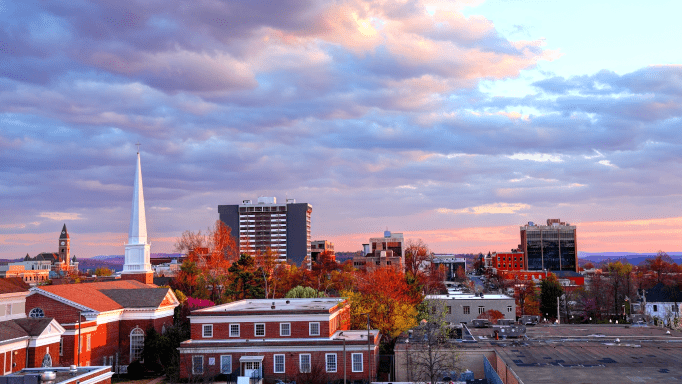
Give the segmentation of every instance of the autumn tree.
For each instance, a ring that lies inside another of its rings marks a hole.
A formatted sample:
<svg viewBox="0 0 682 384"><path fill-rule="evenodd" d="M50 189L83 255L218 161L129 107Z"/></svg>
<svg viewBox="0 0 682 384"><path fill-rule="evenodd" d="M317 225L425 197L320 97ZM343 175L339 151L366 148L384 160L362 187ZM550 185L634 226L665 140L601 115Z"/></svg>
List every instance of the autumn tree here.
<svg viewBox="0 0 682 384"><path fill-rule="evenodd" d="M297 286L289 291L284 297L287 298L320 298L326 296L324 292L318 291L311 287L307 287Z"/></svg>
<svg viewBox="0 0 682 384"><path fill-rule="evenodd" d="M557 313L557 299L563 295L563 290L556 276L552 273L548 273L546 277L542 280L540 288L541 292L540 297L540 306L541 314L548 318L553 318Z"/></svg>
<svg viewBox="0 0 682 384"><path fill-rule="evenodd" d="M500 311L494 310L490 309L492 310L487 310L480 314L477 318L480 319L484 319L488 320L493 324L497 324L497 320L504 319L505 316Z"/></svg>
<svg viewBox="0 0 682 384"><path fill-rule="evenodd" d="M537 288L534 282L531 280L528 282L520 282L514 286L514 293L516 304L516 316L519 317L525 315L540 315L539 302L537 295Z"/></svg>
<svg viewBox="0 0 682 384"><path fill-rule="evenodd" d="M341 295L347 297L351 303L351 328L362 328L366 326L366 314L369 314L371 326L375 329L379 329L385 342L392 346L397 336L401 333L417 325L417 311L416 306L424 300L419 292L415 292L407 282L405 274L391 267L383 267L371 271L358 278L356 291L344 291Z"/></svg>
<svg viewBox="0 0 682 384"><path fill-rule="evenodd" d="M608 295L609 301L611 302L614 314L621 313L620 309L624 302L625 297L630 297L630 278L633 268L631 264L624 264L619 261L607 264L603 270L609 274L609 281L611 288Z"/></svg>
<svg viewBox="0 0 682 384"><path fill-rule="evenodd" d="M665 252L659 250L656 257L647 259L645 262L648 269L656 274L656 283L663 283L663 281L665 274L672 272L677 269L675 264L670 256Z"/></svg>
<svg viewBox="0 0 682 384"><path fill-rule="evenodd" d="M431 264L433 260L433 255L426 244L420 239L417 240L409 239L406 244L405 250L405 269L406 273L411 273L416 276L427 268L427 266Z"/></svg>
<svg viewBox="0 0 682 384"><path fill-rule="evenodd" d="M110 269L106 267L99 267L95 269L94 274L98 276L111 276L113 273L114 272Z"/></svg>

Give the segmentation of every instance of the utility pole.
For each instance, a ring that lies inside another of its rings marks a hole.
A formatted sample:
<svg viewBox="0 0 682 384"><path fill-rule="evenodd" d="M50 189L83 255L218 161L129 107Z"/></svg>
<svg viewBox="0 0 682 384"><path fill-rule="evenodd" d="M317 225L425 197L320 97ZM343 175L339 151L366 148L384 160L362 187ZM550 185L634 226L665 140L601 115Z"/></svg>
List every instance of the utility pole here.
<svg viewBox="0 0 682 384"><path fill-rule="evenodd" d="M560 324L560 296L557 296L557 324Z"/></svg>

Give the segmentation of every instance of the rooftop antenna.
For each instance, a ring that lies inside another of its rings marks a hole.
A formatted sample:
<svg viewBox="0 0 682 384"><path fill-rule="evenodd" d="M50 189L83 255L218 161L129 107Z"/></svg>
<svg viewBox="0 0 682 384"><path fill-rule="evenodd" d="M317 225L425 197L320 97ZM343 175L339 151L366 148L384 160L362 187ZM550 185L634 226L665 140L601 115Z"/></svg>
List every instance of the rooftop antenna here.
<svg viewBox="0 0 682 384"><path fill-rule="evenodd" d="M135 144L137 147L137 152L139 155L139 148L141 144L139 142Z"/></svg>

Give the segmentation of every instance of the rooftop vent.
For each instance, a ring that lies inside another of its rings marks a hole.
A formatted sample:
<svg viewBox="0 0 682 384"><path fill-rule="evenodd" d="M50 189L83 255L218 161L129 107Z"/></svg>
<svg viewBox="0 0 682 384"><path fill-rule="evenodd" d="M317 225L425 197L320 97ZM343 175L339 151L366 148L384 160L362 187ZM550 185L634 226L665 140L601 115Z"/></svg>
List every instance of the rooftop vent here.
<svg viewBox="0 0 682 384"><path fill-rule="evenodd" d="M286 300L286 304L290 304L290 300Z"/></svg>

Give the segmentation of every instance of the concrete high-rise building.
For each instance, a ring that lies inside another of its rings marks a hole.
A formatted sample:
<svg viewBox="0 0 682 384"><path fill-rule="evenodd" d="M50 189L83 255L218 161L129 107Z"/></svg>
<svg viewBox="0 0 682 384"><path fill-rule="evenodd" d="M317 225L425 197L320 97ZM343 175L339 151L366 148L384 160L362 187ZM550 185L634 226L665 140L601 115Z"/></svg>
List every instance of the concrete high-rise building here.
<svg viewBox="0 0 682 384"><path fill-rule="evenodd" d="M547 225L537 225L532 222L520 227L521 246L524 256L524 264L523 269L530 271L540 271L544 270L553 271L578 271L577 244L576 226L572 226L557 219L547 219Z"/></svg>
<svg viewBox="0 0 682 384"><path fill-rule="evenodd" d="M135 280L147 284L152 284L153 280L153 271L151 267L150 256L150 245L147 241L146 217L142 181L140 155L138 151L134 185L128 242L125 246L125 251L124 264L121 278L125 280Z"/></svg>
<svg viewBox="0 0 682 384"><path fill-rule="evenodd" d="M369 244L363 244L363 256L358 256L353 258L353 263L356 268L360 268L368 270L380 267L391 266L403 270L405 265L404 259L405 249L405 243L403 233L392 233L386 229L383 237L370 238Z"/></svg>
<svg viewBox="0 0 682 384"><path fill-rule="evenodd" d="M311 221L312 206L307 203L296 203L295 199L287 199L285 204L277 203L276 197L259 197L256 203L251 200L243 200L241 204L235 205L218 205L219 219L230 228L232 235L239 244L239 252L254 255L259 252L263 253L269 248L276 253L281 261L290 261L302 266L305 259L311 257Z"/></svg>

